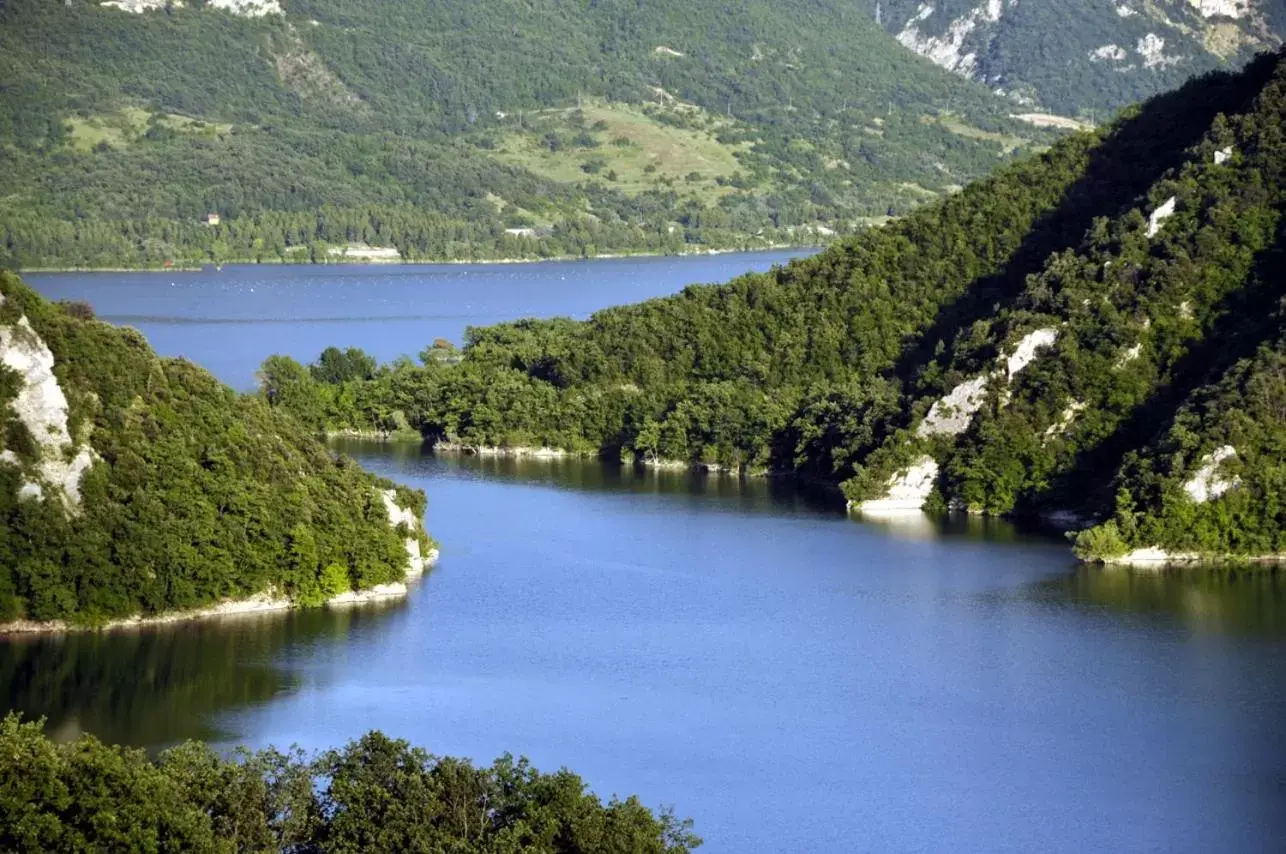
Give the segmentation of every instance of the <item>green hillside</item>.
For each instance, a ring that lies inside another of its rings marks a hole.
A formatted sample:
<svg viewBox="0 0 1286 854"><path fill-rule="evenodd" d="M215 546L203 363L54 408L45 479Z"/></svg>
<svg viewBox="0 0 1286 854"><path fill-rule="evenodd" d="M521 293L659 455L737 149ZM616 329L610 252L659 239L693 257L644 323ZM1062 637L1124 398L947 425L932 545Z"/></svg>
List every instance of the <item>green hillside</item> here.
<svg viewBox="0 0 1286 854"><path fill-rule="evenodd" d="M173 3L127 0L138 12L92 2L7 1L0 12L0 246L25 266L161 265L231 260L336 260L331 250L353 244L394 247L406 258L485 258L799 243L850 230L953 191L1019 152L1049 144L1054 134L1009 118L1012 105L908 52L848 2L738 0L735 4L660 2L380 2L265 0L269 14L246 18L241 1Z"/></svg>
<svg viewBox="0 0 1286 854"><path fill-rule="evenodd" d="M285 359L266 366L270 385L290 386L292 409L314 426L391 429L407 422L430 438L479 445L549 445L589 453L740 469L790 471L841 483L854 507L868 511L948 508L1042 518L1079 529L1108 521L1080 543L1088 557L1156 546L1187 553L1252 555L1283 552L1282 486L1281 273L1286 246L1281 215L1286 198L1286 58L1266 54L1240 74L1212 74L1132 109L1104 129L1071 137L903 220L841 242L821 255L720 286L693 286L676 296L599 312L587 321L527 321L471 330L459 365L426 350L423 367L389 366L370 381L317 380Z"/></svg>
<svg viewBox="0 0 1286 854"><path fill-rule="evenodd" d="M369 475L345 458L333 455L294 419L251 396L237 395L189 361L158 358L138 332L97 321L84 304L54 305L43 300L10 273L0 272L0 630L11 620L63 621L84 624L139 614L149 616L272 592L307 606L343 592L403 580L413 566L408 539L423 556L431 546L418 523L392 519L393 509L422 518L425 496Z"/></svg>

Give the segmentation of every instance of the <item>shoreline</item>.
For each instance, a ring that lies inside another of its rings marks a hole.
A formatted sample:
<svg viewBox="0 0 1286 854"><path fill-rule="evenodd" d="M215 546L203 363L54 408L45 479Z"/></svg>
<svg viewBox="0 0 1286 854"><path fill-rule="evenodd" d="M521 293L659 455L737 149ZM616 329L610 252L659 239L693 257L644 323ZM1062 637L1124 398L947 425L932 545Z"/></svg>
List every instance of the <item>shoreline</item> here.
<svg viewBox="0 0 1286 854"><path fill-rule="evenodd" d="M74 625L63 620L43 621L18 620L0 624L0 642L20 636L105 632L147 628L178 623L241 617L308 609L270 589L243 599L231 599L201 608L176 611L149 616L136 615L111 620L101 625ZM420 577L423 573L409 570L403 581L384 584L361 590L350 590L330 598L318 606L324 608L340 608L405 597L411 592L409 583ZM436 565L440 556L439 550L433 548L423 561L426 568Z"/></svg>
<svg viewBox="0 0 1286 854"><path fill-rule="evenodd" d="M1286 565L1286 554L1254 555L1208 555L1182 552L1171 554L1157 547L1138 549L1123 555L1098 561L1103 566L1115 568L1127 568L1158 571L1169 569L1181 569L1199 567L1218 568L1222 569L1244 567L1262 571L1274 571Z"/></svg>
<svg viewBox="0 0 1286 854"><path fill-rule="evenodd" d="M216 264L212 262L196 265L187 263L170 267L142 266L70 267L48 266L18 267L19 275L34 274L104 273L146 273L203 272L210 268L220 268L230 266L290 266L294 267L365 266L395 267L404 266L481 265L503 265L576 262L583 261L665 258L682 258L794 250L823 249L831 243L775 244L750 248L706 249L687 250L676 253L654 252L635 252L601 253L589 256L579 255L563 255L544 257L526 257L471 260L467 259L440 260L420 259L340 259L327 261L232 259Z"/></svg>

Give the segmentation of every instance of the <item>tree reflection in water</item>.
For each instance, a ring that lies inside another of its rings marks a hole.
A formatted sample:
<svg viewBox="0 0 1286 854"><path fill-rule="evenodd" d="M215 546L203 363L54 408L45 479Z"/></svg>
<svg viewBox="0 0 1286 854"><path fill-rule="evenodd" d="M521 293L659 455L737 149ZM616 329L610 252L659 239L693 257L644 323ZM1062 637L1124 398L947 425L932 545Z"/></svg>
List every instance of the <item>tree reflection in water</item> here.
<svg viewBox="0 0 1286 854"><path fill-rule="evenodd" d="M66 741L86 731L106 742L157 748L190 738L214 740L236 735L221 732L210 723L217 714L260 703L304 688L305 674L282 665L280 658L291 648L343 643L357 630L384 621L390 613L405 608L405 602L393 601L353 607L239 616L131 630L17 637L0 641L0 685L7 685L8 706L30 718L44 717L51 736Z"/></svg>
<svg viewBox="0 0 1286 854"><path fill-rule="evenodd" d="M1159 570L1092 566L1080 566L1074 573L1043 582L1036 588L1039 597L1099 608L1113 612L1177 617L1185 627L1200 631L1277 638L1286 637L1286 581L1279 572L1263 569L1240 570L1196 567Z"/></svg>

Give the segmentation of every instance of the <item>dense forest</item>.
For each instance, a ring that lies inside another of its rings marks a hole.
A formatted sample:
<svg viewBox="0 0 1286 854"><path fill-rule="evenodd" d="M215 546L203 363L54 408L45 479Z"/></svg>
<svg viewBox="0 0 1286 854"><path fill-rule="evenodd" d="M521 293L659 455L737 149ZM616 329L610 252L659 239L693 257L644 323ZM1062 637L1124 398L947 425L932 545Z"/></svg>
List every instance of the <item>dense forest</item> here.
<svg viewBox="0 0 1286 854"><path fill-rule="evenodd" d="M47 303L10 273L0 271L0 622L22 619L90 624L112 618L192 608L272 591L307 606L344 592L403 580L410 564L408 540L422 556L433 547L417 520L425 513L425 495L366 474L350 459L334 454L286 412L225 388L204 370L182 359L160 359L137 331L95 320L88 305Z"/></svg>
<svg viewBox="0 0 1286 854"><path fill-rule="evenodd" d="M405 259L485 259L816 243L954 191L1020 152L1050 143L1055 132L1011 119L1012 104L907 52L859 9L844 2L737 0L736 4L603 0L591 3L535 2L519 17L503 2L285 0L281 13L249 18L206 3L131 2L139 13L97 3L8 0L0 12L0 247L24 266L163 266L230 261L334 261L349 244L393 248Z"/></svg>
<svg viewBox="0 0 1286 854"><path fill-rule="evenodd" d="M202 742L186 742L150 760L144 752L103 745L90 735L62 745L49 740L38 725L11 713L0 721L0 848L13 851L356 852L613 852L617 854L683 854L701 845L688 820L678 820L668 811L652 812L633 797L604 803L571 771L543 773L507 754L485 768L454 758L436 756L374 731L340 749L313 756L270 749L224 756Z"/></svg>
<svg viewBox="0 0 1286 854"><path fill-rule="evenodd" d="M692 286L679 295L599 312L587 321L523 321L469 330L462 355L431 347L411 360L375 368L357 358L324 360L341 371L274 357L262 369L263 392L316 429L414 430L434 441L477 446L543 445L652 463L668 461L737 470L790 472L840 483L855 508L947 508L1045 519L1083 530L1078 547L1085 557L1108 557L1156 545L1184 553L1257 555L1284 551L1282 442L1286 440L1280 271L1286 266L1282 208L1286 201L1286 58L1265 54L1239 74L1215 73L1127 111L1108 127L1071 137L907 218L842 241L818 256L718 286Z"/></svg>

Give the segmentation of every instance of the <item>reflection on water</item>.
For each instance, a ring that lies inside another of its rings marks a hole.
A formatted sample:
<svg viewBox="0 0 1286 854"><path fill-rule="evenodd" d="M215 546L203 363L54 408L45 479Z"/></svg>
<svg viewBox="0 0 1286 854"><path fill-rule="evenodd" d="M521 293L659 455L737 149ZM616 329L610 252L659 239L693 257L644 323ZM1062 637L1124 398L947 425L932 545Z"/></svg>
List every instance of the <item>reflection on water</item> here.
<svg viewBox="0 0 1286 854"><path fill-rule="evenodd" d="M456 453L437 455L429 448L413 442L379 442L357 439L336 439L333 448L366 461L375 459L431 476L449 471L452 475L578 491L644 495L651 494L686 497L706 509L719 508L742 512L795 512L833 516L844 515L844 502L837 488L823 484L800 483L790 478L766 477L743 477L727 473L666 469L654 469L587 458L565 457L548 458L480 456Z"/></svg>
<svg viewBox="0 0 1286 854"><path fill-rule="evenodd" d="M1175 616L1187 627L1196 631L1286 638L1286 583L1277 572L1259 570L1244 572L1185 568L1162 570L1110 567L1080 566L1073 573L1048 580L1037 587L1037 595L1041 598L1103 609L1109 612Z"/></svg>
<svg viewBox="0 0 1286 854"><path fill-rule="evenodd" d="M898 511L887 512L853 511L850 515L854 520L878 529L900 539L917 540L937 540L949 537L962 537L994 543L1048 543L1058 541L1047 535L1020 529L1010 522L1002 518L962 513L938 514Z"/></svg>
<svg viewBox="0 0 1286 854"><path fill-rule="evenodd" d="M0 685L8 685L8 706L31 718L46 717L48 732L60 739L70 739L89 731L105 741L160 746L191 738L216 739L224 734L210 728L207 722L218 712L255 705L292 693L304 686L307 674L284 666L279 656L291 648L343 643L358 629L384 621L389 613L405 607L402 603L385 601L357 607L249 615L114 632L16 637L0 643Z"/></svg>

